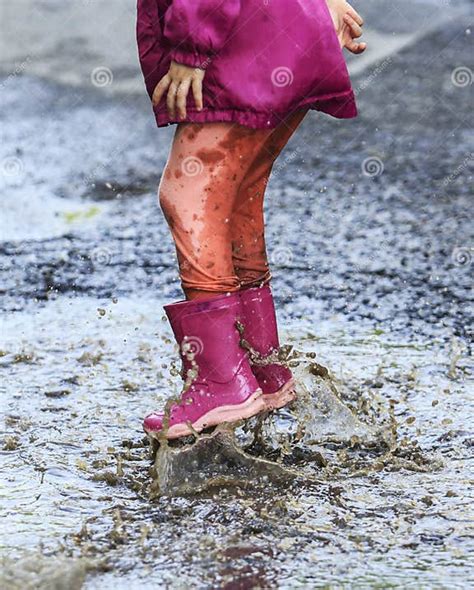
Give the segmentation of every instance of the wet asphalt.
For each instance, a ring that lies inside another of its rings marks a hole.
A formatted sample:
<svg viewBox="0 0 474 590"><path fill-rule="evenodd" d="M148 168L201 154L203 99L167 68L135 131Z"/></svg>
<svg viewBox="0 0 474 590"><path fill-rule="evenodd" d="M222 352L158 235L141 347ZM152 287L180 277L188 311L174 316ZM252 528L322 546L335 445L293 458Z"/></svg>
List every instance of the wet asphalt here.
<svg viewBox="0 0 474 590"><path fill-rule="evenodd" d="M292 485L276 487L256 469L257 482L233 465L245 485L240 490L229 486L203 496L149 498L150 464L140 428L141 415L171 390L173 353L160 304L181 297L172 242L156 201L156 189L173 129L155 129L146 97L123 94L108 97L98 88L68 87L28 75L4 79L2 89L2 174L7 202L0 253L2 276L0 306L8 315L8 341L0 356L5 385L0 391L6 412L1 457L5 464L2 497L5 519L5 587L76 588L186 588L198 581L201 588L469 588L473 541L468 529L472 396L472 258L474 251L472 216L472 36L465 18L452 22L353 78L361 114L354 121L337 121L311 111L276 164L266 203L268 242L280 319L290 343L329 367L335 382L317 380L313 371L301 370L301 387L311 395L292 412L271 418L263 430L268 447L248 449L253 456L269 458L300 473ZM390 444L363 434L382 427L396 432ZM287 433L304 423L307 437L297 446ZM181 483L197 484L186 460L181 461ZM216 467L205 451L204 465ZM179 461L171 464L179 476Z"/></svg>
<svg viewBox="0 0 474 590"><path fill-rule="evenodd" d="M315 299L322 305L327 316L339 316L411 338L419 336L445 339L455 335L467 340L472 336L472 259L474 252L472 217L472 187L473 149L469 106L472 98L471 41L464 18L420 41L415 47L386 59L354 79L360 113L356 120L338 121L311 111L278 160L266 197L267 241L274 278L274 290L282 317L306 318ZM173 129L154 129L146 98L101 96L100 90L73 89L31 77L4 81L5 106L1 114L6 162L19 160L19 172L6 170L7 199L16 200L16 191L30 187L40 206L28 221L32 230L42 223L41 194L58 196L65 205L63 235L49 237L45 226L39 238L1 241L0 258L3 278L0 299L2 310L18 310L58 296L91 295L110 298L143 291L159 293L170 300L181 298L173 245L156 199L156 189ZM67 213L68 198L81 202L81 213ZM98 216L93 228L81 227L81 220ZM468 83L462 80L462 67L467 68ZM458 70L461 82L453 80Z"/></svg>

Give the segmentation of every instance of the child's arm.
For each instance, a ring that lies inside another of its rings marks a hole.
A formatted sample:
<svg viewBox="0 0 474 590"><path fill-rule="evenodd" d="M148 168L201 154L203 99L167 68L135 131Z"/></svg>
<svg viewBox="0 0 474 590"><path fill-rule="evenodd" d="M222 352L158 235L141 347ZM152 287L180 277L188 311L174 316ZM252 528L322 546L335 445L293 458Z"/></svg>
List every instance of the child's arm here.
<svg viewBox="0 0 474 590"><path fill-rule="evenodd" d="M192 67L206 68L212 58L224 45L241 10L241 0L173 0L165 15L164 22L164 36L173 48L170 58L175 62Z"/></svg>
<svg viewBox="0 0 474 590"><path fill-rule="evenodd" d="M197 110L202 110L203 106L202 86L205 70L213 56L223 47L240 13L241 0L173 0L166 12L164 20L164 37L172 48L170 53L171 61L169 72L159 81L154 90L152 100L154 106L158 105L165 93L168 112L173 119L177 111L180 120L186 118L186 105L188 93L192 90Z"/></svg>

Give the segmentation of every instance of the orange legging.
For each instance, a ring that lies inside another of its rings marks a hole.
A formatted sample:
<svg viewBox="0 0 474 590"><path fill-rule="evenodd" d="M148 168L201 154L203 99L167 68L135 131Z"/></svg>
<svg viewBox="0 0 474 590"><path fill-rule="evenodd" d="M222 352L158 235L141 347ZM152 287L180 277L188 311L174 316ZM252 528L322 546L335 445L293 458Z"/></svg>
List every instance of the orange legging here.
<svg viewBox="0 0 474 590"><path fill-rule="evenodd" d="M167 163L160 182L159 191L160 204L173 236L176 248L183 291L187 299L203 298L267 283L271 277L265 246L263 205L265 189L275 160L305 115L308 109L302 109L290 115L275 129L253 129L233 123L219 122L201 124L187 123L178 124Z"/></svg>

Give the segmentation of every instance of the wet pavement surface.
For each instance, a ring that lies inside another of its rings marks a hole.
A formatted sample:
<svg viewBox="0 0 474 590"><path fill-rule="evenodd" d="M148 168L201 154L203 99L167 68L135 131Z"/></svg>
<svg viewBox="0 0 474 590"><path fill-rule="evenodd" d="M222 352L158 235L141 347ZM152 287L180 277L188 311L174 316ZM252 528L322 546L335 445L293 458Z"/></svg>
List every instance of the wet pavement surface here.
<svg viewBox="0 0 474 590"><path fill-rule="evenodd" d="M181 297L172 243L156 202L155 190L173 129L155 130L146 98L125 95L105 96L97 89L71 88L25 75L2 80L2 180L8 201L2 222L0 306L4 312L0 358L0 400L4 418L1 446L3 588L469 588L473 583L472 456L474 410L472 372L472 171L473 163L469 109L472 92L472 41L465 20L458 20L353 78L361 115L354 121L335 121L311 111L276 164L267 197L267 230L283 341L293 347L289 358L298 378L298 400L294 407L232 430L216 431L185 448L176 443L159 451L154 466L139 426L144 414L178 391L176 356L161 305Z"/></svg>

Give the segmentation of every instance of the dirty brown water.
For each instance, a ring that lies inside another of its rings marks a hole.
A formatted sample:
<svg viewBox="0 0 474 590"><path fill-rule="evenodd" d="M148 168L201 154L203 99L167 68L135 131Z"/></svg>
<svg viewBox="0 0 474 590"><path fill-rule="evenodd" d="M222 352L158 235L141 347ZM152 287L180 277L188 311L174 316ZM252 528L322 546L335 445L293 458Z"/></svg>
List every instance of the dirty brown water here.
<svg viewBox="0 0 474 590"><path fill-rule="evenodd" d="M139 297L108 300L54 298L40 308L5 319L6 335L0 359L4 421L1 456L2 536L3 571L0 583L5 588L157 588L464 588L471 585L474 543L472 524L472 364L461 342L454 339L448 346L438 341L401 342L380 331L327 320L314 333L307 322L290 324L282 335L298 382L298 401L291 407L234 428L226 427L160 448L154 463L140 425L144 414L179 392L179 373L168 323L156 311L163 302Z"/></svg>

